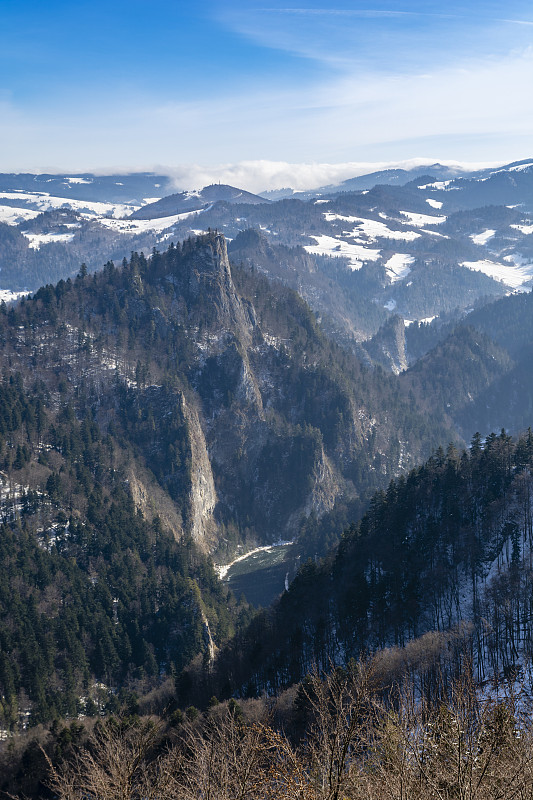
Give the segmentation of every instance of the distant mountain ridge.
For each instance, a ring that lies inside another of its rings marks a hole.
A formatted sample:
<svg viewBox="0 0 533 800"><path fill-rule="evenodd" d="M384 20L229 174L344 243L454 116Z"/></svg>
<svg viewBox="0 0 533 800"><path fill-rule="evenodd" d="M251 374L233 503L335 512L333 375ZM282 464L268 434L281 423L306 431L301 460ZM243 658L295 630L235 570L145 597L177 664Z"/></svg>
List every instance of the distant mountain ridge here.
<svg viewBox="0 0 533 800"><path fill-rule="evenodd" d="M392 168L371 172L347 179L338 184L329 184L308 190L296 191L289 189L277 190L260 193L265 197L271 199L281 199L285 197L291 197L305 199L344 192L359 191L371 189L378 185L402 186L422 175L432 175L442 180L453 179L459 177L467 177L473 174L472 170L465 169L460 166L447 166L437 163L433 164L416 166L408 169L404 168Z"/></svg>
<svg viewBox="0 0 533 800"><path fill-rule="evenodd" d="M131 219L154 219L194 211L203 210L213 203L222 202L233 204L262 204L268 201L261 197L235 187L223 184L212 184L197 192L179 192L152 203L145 205L131 214Z"/></svg>
<svg viewBox="0 0 533 800"><path fill-rule="evenodd" d="M141 173L135 172L125 174L119 173L112 175L97 175L93 173L40 174L24 173L0 173L0 192L43 192L68 199L127 204L141 204L144 198L162 197L173 189L172 179L165 175L149 172Z"/></svg>

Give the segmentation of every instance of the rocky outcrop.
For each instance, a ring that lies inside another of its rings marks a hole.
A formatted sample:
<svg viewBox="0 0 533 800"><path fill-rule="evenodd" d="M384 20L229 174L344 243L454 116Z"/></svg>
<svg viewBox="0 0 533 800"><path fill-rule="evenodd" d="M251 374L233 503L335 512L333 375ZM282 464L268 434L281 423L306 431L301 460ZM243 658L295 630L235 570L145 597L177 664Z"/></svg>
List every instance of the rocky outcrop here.
<svg viewBox="0 0 533 800"><path fill-rule="evenodd" d="M216 526L213 518L213 514L217 501L217 497L206 440L194 404L189 404L182 394L181 400L182 412L187 424L189 443L191 455L189 501L188 516L189 520L188 531L196 543L205 551L212 549L216 544L215 538Z"/></svg>
<svg viewBox="0 0 533 800"><path fill-rule="evenodd" d="M130 463L126 469L130 491L136 508L140 511L145 519L152 521L156 515L165 528L171 531L176 539L182 539L184 532L183 518L167 494L146 471L142 469L138 463Z"/></svg>
<svg viewBox="0 0 533 800"><path fill-rule="evenodd" d="M388 319L373 338L363 345L373 362L381 365L395 374L405 371L408 366L408 362L406 352L405 329L404 319L396 315Z"/></svg>
<svg viewBox="0 0 533 800"><path fill-rule="evenodd" d="M196 323L200 322L204 329L219 334L224 330L234 332L240 340L250 343L254 321L248 305L242 302L238 296L233 281L227 251L226 241L223 235L214 234L191 242L185 242L183 246L183 257L172 277L177 290L185 302L190 320Z"/></svg>
<svg viewBox="0 0 533 800"><path fill-rule="evenodd" d="M303 516L307 517L314 514L318 519L334 508L336 500L346 487L346 483L335 468L322 447L313 468L311 488L302 508L292 514L288 521L284 535L287 539L293 535L294 530L298 530Z"/></svg>

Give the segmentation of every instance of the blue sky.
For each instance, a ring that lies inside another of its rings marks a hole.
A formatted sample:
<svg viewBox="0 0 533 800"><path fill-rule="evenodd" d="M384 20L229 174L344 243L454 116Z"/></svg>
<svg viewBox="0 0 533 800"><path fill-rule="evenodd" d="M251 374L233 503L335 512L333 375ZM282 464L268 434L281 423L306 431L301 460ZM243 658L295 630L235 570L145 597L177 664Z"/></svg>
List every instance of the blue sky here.
<svg viewBox="0 0 533 800"><path fill-rule="evenodd" d="M0 171L61 169L70 170L170 167L184 183L228 174L247 182L251 188L300 181L300 189L327 174L342 177L361 162L387 163L417 158L479 162L512 160L533 156L533 5L530 1L442 3L414 0L383 2L282 2L278 0L181 2L162 0L71 0L0 0Z"/></svg>

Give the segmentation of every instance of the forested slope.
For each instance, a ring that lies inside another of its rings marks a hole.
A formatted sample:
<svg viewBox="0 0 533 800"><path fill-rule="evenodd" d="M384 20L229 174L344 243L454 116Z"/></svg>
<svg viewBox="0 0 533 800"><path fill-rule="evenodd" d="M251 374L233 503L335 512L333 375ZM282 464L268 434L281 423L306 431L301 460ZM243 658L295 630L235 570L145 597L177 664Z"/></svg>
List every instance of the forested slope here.
<svg viewBox="0 0 533 800"><path fill-rule="evenodd" d="M303 677L313 664L341 663L365 651L403 644L429 630L445 631L462 622L474 625L473 651L478 677L485 678L514 669L533 655L533 631L530 624L531 608L533 522L532 492L533 436L530 432L515 440L503 432L489 435L484 444L477 434L469 451L439 450L422 466L391 482L387 490L376 493L364 518L345 532L338 549L319 563L309 560L275 606L254 619L246 632L236 637L220 655L214 689L244 693L276 691Z"/></svg>

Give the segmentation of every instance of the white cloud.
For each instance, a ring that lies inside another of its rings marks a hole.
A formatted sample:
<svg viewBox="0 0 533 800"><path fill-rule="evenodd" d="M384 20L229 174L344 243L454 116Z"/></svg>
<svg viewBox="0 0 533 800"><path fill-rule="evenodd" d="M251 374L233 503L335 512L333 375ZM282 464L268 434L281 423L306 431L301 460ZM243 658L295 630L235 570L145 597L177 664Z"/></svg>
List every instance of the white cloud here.
<svg viewBox="0 0 533 800"><path fill-rule="evenodd" d="M502 19L498 21L500 21L507 24L513 24L525 26L533 26L533 21L529 20L507 19Z"/></svg>
<svg viewBox="0 0 533 800"><path fill-rule="evenodd" d="M289 187L301 191L338 183L349 178L384 169L399 168L408 169L425 164L429 165L439 160L427 158L392 162L388 161L374 162L347 162L334 164L322 163L292 163L280 161L253 160L230 164L222 164L214 166L183 165L169 169L165 167L155 168L170 174L174 181L177 190L182 189L200 188L206 185L217 182L226 183L254 192L258 192ZM441 162L458 169L475 170L494 165L494 162L459 163L458 162Z"/></svg>
<svg viewBox="0 0 533 800"><path fill-rule="evenodd" d="M437 158L415 158L399 161L324 163L294 163L279 161L255 160L214 165L186 164L171 166L151 163L137 164L133 166L122 163L102 168L75 168L70 171L90 171L97 175L105 175L132 172L152 172L169 177L174 185L175 191L199 189L214 183L230 184L251 192L259 193L265 191L286 188L303 191L339 183L347 179L386 169L407 169L437 163ZM490 167L499 167L504 162L461 162L440 160L440 163L460 171L472 171ZM66 168L57 166L31 169L32 172L64 173Z"/></svg>

